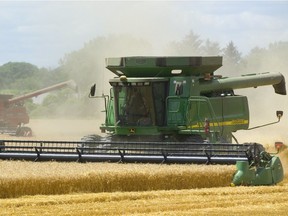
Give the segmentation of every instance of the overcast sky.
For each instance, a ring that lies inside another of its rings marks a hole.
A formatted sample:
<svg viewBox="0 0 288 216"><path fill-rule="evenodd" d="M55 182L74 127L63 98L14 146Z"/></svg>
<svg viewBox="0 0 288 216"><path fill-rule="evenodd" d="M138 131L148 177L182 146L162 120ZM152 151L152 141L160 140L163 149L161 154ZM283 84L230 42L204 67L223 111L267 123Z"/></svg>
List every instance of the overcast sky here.
<svg viewBox="0 0 288 216"><path fill-rule="evenodd" d="M71 51L81 49L85 42L97 37L112 34L130 34L136 37L148 40L158 52L157 54L161 54L161 50L168 42L181 40L192 30L202 38L218 42L223 47L232 40L243 55L256 46L267 47L269 43L277 41L288 41L288 1L219 1L215 0L207 1L80 1L21 1L0 1L0 65L12 61L25 61L41 67L56 67L60 58Z"/></svg>

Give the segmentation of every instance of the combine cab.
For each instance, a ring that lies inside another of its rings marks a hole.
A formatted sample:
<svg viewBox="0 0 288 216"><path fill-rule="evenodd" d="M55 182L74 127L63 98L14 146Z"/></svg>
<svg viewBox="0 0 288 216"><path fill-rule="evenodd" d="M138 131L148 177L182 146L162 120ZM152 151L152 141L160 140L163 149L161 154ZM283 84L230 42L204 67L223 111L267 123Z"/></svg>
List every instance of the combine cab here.
<svg viewBox="0 0 288 216"><path fill-rule="evenodd" d="M283 169L279 158L266 152L262 145L255 143L249 143L239 144L232 133L241 130L254 129L249 127L249 112L247 96L235 95L233 90L268 85L272 85L277 94L286 95L285 79L281 73L272 73L250 74L232 78L222 77L213 73L222 66L222 57L132 57L110 58L106 59L107 68L115 74L115 78L109 80L111 87L110 95L96 96L96 85L91 86L90 98L105 98L105 122L100 128L106 135L102 137L98 135L88 135L79 142L45 142L3 141L0 145L0 158L11 159L11 158L33 160L61 160L127 162L169 163L237 164L238 171L234 174L233 185L264 185L275 184L283 180ZM277 121L263 125L267 126L279 122L283 112L277 111Z"/></svg>

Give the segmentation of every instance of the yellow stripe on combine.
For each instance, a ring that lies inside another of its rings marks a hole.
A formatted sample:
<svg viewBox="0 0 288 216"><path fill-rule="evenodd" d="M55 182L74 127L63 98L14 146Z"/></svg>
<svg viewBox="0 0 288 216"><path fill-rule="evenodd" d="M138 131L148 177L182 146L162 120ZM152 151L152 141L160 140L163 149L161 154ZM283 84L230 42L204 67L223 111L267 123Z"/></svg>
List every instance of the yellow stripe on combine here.
<svg viewBox="0 0 288 216"><path fill-rule="evenodd" d="M210 122L210 127L219 126L228 126L241 125L245 125L249 124L249 120L245 119L233 119L235 120L220 122ZM204 126L204 121L203 124L201 124L198 122L197 124L191 125L187 127L192 129L196 128L203 128Z"/></svg>

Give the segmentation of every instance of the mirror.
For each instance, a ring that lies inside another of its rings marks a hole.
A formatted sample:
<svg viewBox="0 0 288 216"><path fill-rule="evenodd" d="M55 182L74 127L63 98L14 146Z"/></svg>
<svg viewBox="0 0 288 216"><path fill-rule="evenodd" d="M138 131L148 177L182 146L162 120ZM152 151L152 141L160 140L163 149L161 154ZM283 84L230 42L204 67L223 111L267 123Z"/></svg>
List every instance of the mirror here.
<svg viewBox="0 0 288 216"><path fill-rule="evenodd" d="M280 119L283 115L283 111L276 111L276 114L279 120L280 120Z"/></svg>
<svg viewBox="0 0 288 216"><path fill-rule="evenodd" d="M90 96L93 96L91 97L95 96L96 88L96 84L94 84L90 89Z"/></svg>

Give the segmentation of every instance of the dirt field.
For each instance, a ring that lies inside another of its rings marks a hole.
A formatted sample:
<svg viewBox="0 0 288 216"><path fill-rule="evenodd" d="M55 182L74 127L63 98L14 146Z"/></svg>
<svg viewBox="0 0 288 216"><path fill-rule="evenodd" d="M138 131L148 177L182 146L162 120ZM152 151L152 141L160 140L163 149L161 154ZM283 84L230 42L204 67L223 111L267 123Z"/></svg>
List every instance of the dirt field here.
<svg viewBox="0 0 288 216"><path fill-rule="evenodd" d="M124 171L120 171L121 164L116 165L110 164L106 167L96 164L59 163L53 162L44 163L0 161L0 189L2 193L7 181L11 180L11 187L5 190L15 190L21 184L26 185L22 189L22 195L17 198L0 198L0 215L126 215L252 215L287 215L288 203L288 178L287 174L288 156L287 152L281 156L286 172L284 181L275 186L242 187L228 187L229 177L223 177L226 173L231 173L231 168L225 169L221 166L202 168L197 171L194 179L199 176L200 180L192 185L195 185L205 182L218 182L222 183L212 187L204 186L185 188L185 184L189 185L189 181L184 181L190 173L180 170L186 167L168 167L174 175L183 177L177 180L173 179L171 174L161 180L153 180L153 172L162 177L166 172L165 167L158 167L146 165L142 167L137 165L125 166ZM139 188L128 191L98 192L76 192L72 190L61 194L61 188L69 188L68 186L72 181L76 185L89 180L89 174L99 171L105 170L107 174L113 169L132 176L128 182L124 179L115 180L115 176L103 180L109 185L114 179L114 184L124 181L121 185L126 184L128 188L133 186L131 182L137 182L131 173L146 173L150 173L145 181L150 181L156 184L173 185L169 188L159 189L148 188L148 191L141 191L141 178L139 178ZM33 139L79 140L82 136L93 133L98 132L99 122L84 120L67 120L63 121L53 120L33 120L30 125L35 133ZM32 190L33 186L44 190L50 187L56 188L55 195L29 195L23 190ZM1 139L14 138L5 135L1 135ZM41 181L41 178L50 179L54 181ZM76 178L83 175L83 179ZM222 173L216 169L222 169ZM167 183L167 179L172 180ZM54 180L53 175L57 176Z"/></svg>

